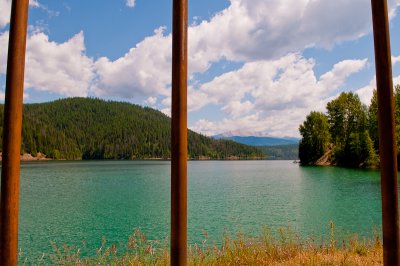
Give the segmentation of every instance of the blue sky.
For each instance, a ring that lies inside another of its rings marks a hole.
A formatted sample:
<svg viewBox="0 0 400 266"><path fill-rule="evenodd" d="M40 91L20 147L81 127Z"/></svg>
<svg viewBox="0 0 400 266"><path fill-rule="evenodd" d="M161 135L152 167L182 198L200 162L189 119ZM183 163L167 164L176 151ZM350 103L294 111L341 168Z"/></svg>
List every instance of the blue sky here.
<svg viewBox="0 0 400 266"><path fill-rule="evenodd" d="M353 91L359 94L362 101L368 104L375 84L370 0L285 0L197 0L189 2L189 128L210 135L228 132L239 135L290 136L299 137L298 128L311 110L324 111L326 103L343 91ZM171 42L172 1L158 0L99 0L95 1L59 0L31 0L30 5L24 101L28 103L48 101L72 96L95 97L130 102L155 108L170 114ZM11 0L0 0L0 99L4 99L6 63L10 8ZM400 22L396 0L389 0L394 82L400 83Z"/></svg>

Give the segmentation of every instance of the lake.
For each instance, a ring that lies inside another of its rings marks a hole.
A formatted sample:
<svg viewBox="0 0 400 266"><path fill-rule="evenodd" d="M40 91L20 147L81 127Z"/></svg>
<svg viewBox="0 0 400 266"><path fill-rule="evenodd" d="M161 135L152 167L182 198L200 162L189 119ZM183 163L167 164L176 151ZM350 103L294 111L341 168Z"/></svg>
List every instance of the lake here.
<svg viewBox="0 0 400 266"><path fill-rule="evenodd" d="M190 243L201 243L204 239L204 229L207 233L209 240L220 241L225 231L233 233L240 231L250 235L257 235L263 226L267 226L274 230L282 226L288 226L303 236L323 237L329 235L329 222L333 220L338 235L357 233L361 235L371 236L373 229L381 229L380 180L378 171L374 171L328 167L302 167L289 161L189 161L188 166L188 239ZM101 247L103 237L110 243L126 242L135 228L139 228L150 239L162 240L169 236L170 208L170 161L48 161L46 162L26 162L21 165L20 214L19 221L19 246L27 257L38 257L43 252L48 252L52 250L51 242L72 244L80 247L84 241L89 251Z"/></svg>

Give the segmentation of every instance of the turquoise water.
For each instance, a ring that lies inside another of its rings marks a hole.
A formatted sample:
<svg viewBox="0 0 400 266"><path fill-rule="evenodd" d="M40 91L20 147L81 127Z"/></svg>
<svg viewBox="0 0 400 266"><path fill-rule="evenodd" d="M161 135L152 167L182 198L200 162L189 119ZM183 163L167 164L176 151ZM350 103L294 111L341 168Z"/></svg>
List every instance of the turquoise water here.
<svg viewBox="0 0 400 266"><path fill-rule="evenodd" d="M300 167L290 161L190 161L188 167L188 238L190 243L200 242L204 239L203 230L207 231L209 240L220 240L225 231L234 232L241 231L255 236L265 224L275 230L281 226L288 226L306 236L311 235L317 237L329 235L329 222L334 220L338 234L357 233L363 235L371 235L374 228L380 228L381 222L380 189L379 172L328 167ZM22 164L21 175L19 245L26 256L37 257L43 252L52 251L51 241L59 244L65 243L81 246L84 240L88 250L94 250L101 246L103 236L110 243L126 242L135 228L139 228L151 239L164 239L169 236L170 174L170 163L162 161L81 161L77 162L31 162Z"/></svg>

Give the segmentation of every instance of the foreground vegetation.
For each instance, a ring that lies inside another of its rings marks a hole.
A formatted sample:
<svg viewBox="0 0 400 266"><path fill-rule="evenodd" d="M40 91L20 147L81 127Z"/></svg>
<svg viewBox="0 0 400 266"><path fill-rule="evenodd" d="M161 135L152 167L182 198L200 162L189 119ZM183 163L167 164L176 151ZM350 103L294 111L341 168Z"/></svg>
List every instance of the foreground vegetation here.
<svg viewBox="0 0 400 266"><path fill-rule="evenodd" d="M360 167L375 168L379 167L379 150L377 94L375 90L369 106L362 104L357 94L351 92L347 93L341 93L339 97L329 102L326 107L327 113L317 112L311 112L299 129L302 136L299 146L299 157L303 165L322 164L331 164L352 167ZM397 141L396 139L398 159L400 154L400 86L396 85L394 93L395 105L395 118Z"/></svg>
<svg viewBox="0 0 400 266"><path fill-rule="evenodd" d="M383 265L382 245L378 236L369 240L365 239L360 240L356 235L338 243L335 239L334 232L334 225L331 224L330 236L326 243L316 242L312 239L301 240L298 234L294 234L289 228L280 228L277 234L273 234L270 229L264 228L260 236L251 238L239 233L235 238L225 236L221 245L207 243L207 233L201 245L194 244L188 248L188 265L321 265L347 265L351 266L364 265ZM169 265L168 241L156 241L148 240L139 230L135 230L134 234L130 237L125 247L120 248L113 244L107 246L106 240L103 241L103 246L98 249L95 256L87 258L83 257L80 248L65 246L58 248L54 246L54 254L45 254L40 258L30 261L21 254L19 260L21 265L147 265Z"/></svg>
<svg viewBox="0 0 400 266"><path fill-rule="evenodd" d="M68 98L46 103L24 105L22 132L22 141L21 154L28 153L34 156L38 153L44 153L48 158L73 160L88 159L151 159L160 158L165 159L170 158L170 118L159 111L149 108L127 103L87 98ZM259 149L231 141L213 139L189 130L188 135L188 148L189 158L196 159L251 159L265 157ZM0 105L0 132L2 132L3 122L3 105ZM0 152L1 150L2 137L0 133Z"/></svg>

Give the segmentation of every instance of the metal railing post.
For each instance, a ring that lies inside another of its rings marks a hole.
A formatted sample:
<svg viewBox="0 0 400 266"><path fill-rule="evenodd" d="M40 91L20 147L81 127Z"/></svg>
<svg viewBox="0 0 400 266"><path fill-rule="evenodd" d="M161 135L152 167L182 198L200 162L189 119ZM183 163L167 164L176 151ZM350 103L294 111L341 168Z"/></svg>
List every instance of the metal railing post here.
<svg viewBox="0 0 400 266"><path fill-rule="evenodd" d="M395 127L394 110L393 87L391 57L387 2L386 0L371 0L372 6L372 11L375 51L376 78L377 84L379 136L379 144L381 168L382 217L383 233L383 249L384 265L400 265L399 224L398 195L397 166L397 153Z"/></svg>
<svg viewBox="0 0 400 266"><path fill-rule="evenodd" d="M18 256L18 214L20 162L21 135L22 121L22 110L24 79L25 56L28 12L29 0L13 0L12 3L10 27L6 84L4 115L3 149L2 162L1 185L0 220L0 265L17 265Z"/></svg>
<svg viewBox="0 0 400 266"><path fill-rule="evenodd" d="M171 243L170 247L171 261L171 265L186 265L187 249L187 47L188 15L187 0L173 0L173 19L172 42L172 117L171 140Z"/></svg>

